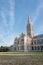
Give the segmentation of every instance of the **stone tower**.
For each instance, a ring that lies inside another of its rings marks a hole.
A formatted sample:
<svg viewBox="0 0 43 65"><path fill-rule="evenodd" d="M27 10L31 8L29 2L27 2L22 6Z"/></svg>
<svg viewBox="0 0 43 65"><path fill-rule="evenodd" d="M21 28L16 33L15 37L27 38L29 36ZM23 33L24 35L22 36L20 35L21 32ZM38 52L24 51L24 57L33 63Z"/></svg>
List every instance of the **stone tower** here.
<svg viewBox="0 0 43 65"><path fill-rule="evenodd" d="M34 31L31 23L30 16L28 16L28 20L27 29L27 35L32 38L34 35Z"/></svg>

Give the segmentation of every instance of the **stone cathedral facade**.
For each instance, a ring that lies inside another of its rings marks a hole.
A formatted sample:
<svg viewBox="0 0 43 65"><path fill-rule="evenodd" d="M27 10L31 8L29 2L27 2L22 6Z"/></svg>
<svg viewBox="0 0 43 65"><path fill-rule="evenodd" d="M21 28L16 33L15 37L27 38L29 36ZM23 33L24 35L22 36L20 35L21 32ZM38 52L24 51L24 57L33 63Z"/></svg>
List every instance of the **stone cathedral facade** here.
<svg viewBox="0 0 43 65"><path fill-rule="evenodd" d="M13 46L11 46L11 51L25 51L23 52L28 51L43 51L43 34L35 36L34 37L34 32L33 27L31 23L30 16L28 16L27 28L26 29L26 35L25 33L21 33L20 37L17 37L15 38Z"/></svg>

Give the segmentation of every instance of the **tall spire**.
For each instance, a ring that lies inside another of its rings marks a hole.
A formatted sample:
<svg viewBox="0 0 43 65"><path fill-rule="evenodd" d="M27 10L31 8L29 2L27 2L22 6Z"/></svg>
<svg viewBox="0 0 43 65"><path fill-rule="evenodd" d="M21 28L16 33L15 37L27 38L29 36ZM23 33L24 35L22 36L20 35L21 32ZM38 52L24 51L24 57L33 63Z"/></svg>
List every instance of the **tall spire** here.
<svg viewBox="0 0 43 65"><path fill-rule="evenodd" d="M30 16L28 16L28 20L27 29L27 34L29 37L33 37L34 36L34 32L33 27L31 23Z"/></svg>
<svg viewBox="0 0 43 65"><path fill-rule="evenodd" d="M28 23L30 23L31 22L30 17L29 15L28 17Z"/></svg>

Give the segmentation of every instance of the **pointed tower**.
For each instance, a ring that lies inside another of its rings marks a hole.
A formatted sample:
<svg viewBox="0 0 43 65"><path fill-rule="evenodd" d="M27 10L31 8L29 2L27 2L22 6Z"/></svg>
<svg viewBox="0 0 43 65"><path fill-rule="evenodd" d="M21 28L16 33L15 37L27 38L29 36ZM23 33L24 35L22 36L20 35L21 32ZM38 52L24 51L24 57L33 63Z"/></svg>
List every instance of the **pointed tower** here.
<svg viewBox="0 0 43 65"><path fill-rule="evenodd" d="M31 23L30 16L28 16L28 20L27 29L27 35L32 38L34 35L34 31Z"/></svg>

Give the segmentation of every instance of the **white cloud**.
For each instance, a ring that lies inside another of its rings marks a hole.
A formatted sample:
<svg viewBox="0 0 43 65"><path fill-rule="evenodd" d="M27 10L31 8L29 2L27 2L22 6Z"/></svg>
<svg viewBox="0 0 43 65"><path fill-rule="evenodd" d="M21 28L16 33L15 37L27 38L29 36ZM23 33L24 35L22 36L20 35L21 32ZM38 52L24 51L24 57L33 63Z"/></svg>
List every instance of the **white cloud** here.
<svg viewBox="0 0 43 65"><path fill-rule="evenodd" d="M1 14L2 18L3 26L7 26L6 19L6 17L4 11L2 11Z"/></svg>
<svg viewBox="0 0 43 65"><path fill-rule="evenodd" d="M11 29L7 31L12 31L13 29L13 28L15 21L15 0L9 0L9 2L10 6L8 12L4 6L3 7L1 13L2 18L3 22L2 20L3 24L3 26L7 28L9 24L9 29ZM6 15L7 16L9 16L9 21L7 21ZM8 22L8 24L6 23Z"/></svg>
<svg viewBox="0 0 43 65"><path fill-rule="evenodd" d="M19 35L16 33L11 34L13 33L11 33L7 35L3 34L5 35L1 34L0 35L0 45L5 46L7 45L8 46L15 44L14 43L14 38ZM4 45L3 45L3 44L4 44Z"/></svg>
<svg viewBox="0 0 43 65"><path fill-rule="evenodd" d="M33 19L32 22L33 20L32 24L34 25L36 21L38 18L39 15L40 17L41 12L43 9L43 2L41 0L40 2L37 6L36 11L35 9L35 13L33 13L34 17L33 15ZM42 33L43 31L43 24L41 22L41 26L37 28L37 30L36 35Z"/></svg>
<svg viewBox="0 0 43 65"><path fill-rule="evenodd" d="M11 28L13 28L15 20L15 4L14 0L9 0L10 2L10 9L9 13L10 17L10 23L9 21L10 27Z"/></svg>
<svg viewBox="0 0 43 65"><path fill-rule="evenodd" d="M40 14L40 13L43 8L43 2L42 2L39 4L38 5L34 14L33 21L33 25L35 23L37 19Z"/></svg>
<svg viewBox="0 0 43 65"><path fill-rule="evenodd" d="M2 23L0 27L0 31L1 29L0 34L0 45L2 45L4 44L5 46L6 44L9 45L13 44L14 39L17 34L14 33L14 29L13 28L15 20L15 12L14 14L15 10L15 4L14 0L9 0L9 5L10 3L9 11L6 6L5 8L3 4L3 9L2 7L1 12L2 22L1 20ZM10 20L8 21L7 20L6 16L7 17L8 15ZM6 23L8 22L8 24ZM5 3L6 3L6 2L5 1ZM7 10L6 11L6 9L7 9ZM9 27L8 28L8 26L9 26ZM14 37L14 35L15 35L15 36ZM1 44L1 43L2 43L2 44Z"/></svg>
<svg viewBox="0 0 43 65"><path fill-rule="evenodd" d="M42 26L38 27L38 33L36 34L41 34L43 31L43 24L39 24Z"/></svg>

